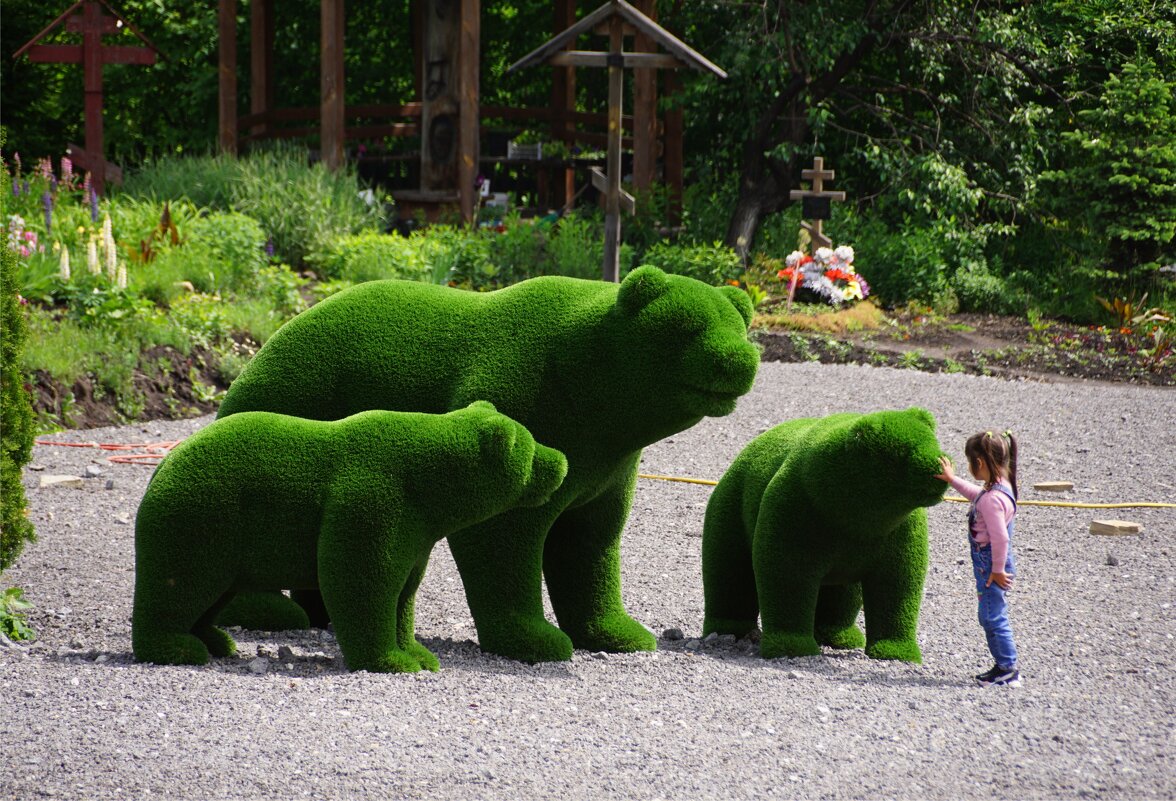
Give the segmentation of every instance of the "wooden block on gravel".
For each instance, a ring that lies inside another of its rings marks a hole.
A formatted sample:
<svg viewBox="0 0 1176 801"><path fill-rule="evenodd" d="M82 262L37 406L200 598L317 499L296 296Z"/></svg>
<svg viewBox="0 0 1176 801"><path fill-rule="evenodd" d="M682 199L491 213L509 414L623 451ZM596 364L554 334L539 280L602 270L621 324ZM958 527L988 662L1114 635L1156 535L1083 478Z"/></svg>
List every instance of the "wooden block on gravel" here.
<svg viewBox="0 0 1176 801"><path fill-rule="evenodd" d="M1048 481L1033 484L1033 489L1041 491L1054 492L1072 491L1074 486L1072 482L1062 481Z"/></svg>
<svg viewBox="0 0 1176 801"><path fill-rule="evenodd" d="M61 487L80 488L84 486L84 479L78 476L62 475L45 475L40 477L39 488L43 489L54 487Z"/></svg>
<svg viewBox="0 0 1176 801"><path fill-rule="evenodd" d="M1143 528L1141 524L1135 522L1118 520L1096 520L1091 522L1090 527L1090 533L1100 535L1120 535L1137 534L1141 532Z"/></svg>

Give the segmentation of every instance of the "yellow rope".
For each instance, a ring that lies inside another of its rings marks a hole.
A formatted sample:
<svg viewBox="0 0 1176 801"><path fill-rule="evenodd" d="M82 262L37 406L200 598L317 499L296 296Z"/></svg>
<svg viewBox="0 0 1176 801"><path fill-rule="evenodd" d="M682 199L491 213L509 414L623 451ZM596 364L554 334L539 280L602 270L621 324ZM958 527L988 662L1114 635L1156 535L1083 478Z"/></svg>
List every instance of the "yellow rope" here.
<svg viewBox="0 0 1176 801"><path fill-rule="evenodd" d="M1022 500L1017 503L1021 505L1046 506L1058 507L1100 509L1127 508L1141 507L1148 508L1176 508L1176 503L1144 502L1116 503L1094 503ZM713 486L719 483L713 480L646 474L638 474L638 478ZM943 500L951 502L969 503L967 499L956 496L946 496Z"/></svg>

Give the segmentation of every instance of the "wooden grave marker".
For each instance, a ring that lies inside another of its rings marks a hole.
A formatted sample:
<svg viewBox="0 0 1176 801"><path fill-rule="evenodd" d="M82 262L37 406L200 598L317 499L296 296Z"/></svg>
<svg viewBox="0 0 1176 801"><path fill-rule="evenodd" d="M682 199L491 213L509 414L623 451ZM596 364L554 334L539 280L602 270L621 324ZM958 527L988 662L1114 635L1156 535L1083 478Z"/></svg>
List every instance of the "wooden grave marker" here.
<svg viewBox="0 0 1176 801"><path fill-rule="evenodd" d="M104 153L102 109L103 105L102 70L104 64L125 64L154 65L158 51L152 43L103 0L78 0L24 45L15 52L14 59L26 54L33 63L80 63L83 67L85 110L85 147L69 144L69 154L75 165L90 172L93 188L99 194L103 194L106 178L121 183L121 169L105 160ZM63 22L67 32L82 34L82 44L41 44L37 43ZM103 35L120 33L126 27L147 46L104 45L102 40Z"/></svg>
<svg viewBox="0 0 1176 801"><path fill-rule="evenodd" d="M824 181L833 181L836 171L824 169L823 157L814 157L812 168L802 170L802 179L811 181L811 190L790 190L790 200L800 200L802 204L802 217L801 228L809 234L814 250L819 247L832 247L832 241L822 231L822 222L831 216L831 201L843 202L846 198L845 191L827 191L824 187Z"/></svg>

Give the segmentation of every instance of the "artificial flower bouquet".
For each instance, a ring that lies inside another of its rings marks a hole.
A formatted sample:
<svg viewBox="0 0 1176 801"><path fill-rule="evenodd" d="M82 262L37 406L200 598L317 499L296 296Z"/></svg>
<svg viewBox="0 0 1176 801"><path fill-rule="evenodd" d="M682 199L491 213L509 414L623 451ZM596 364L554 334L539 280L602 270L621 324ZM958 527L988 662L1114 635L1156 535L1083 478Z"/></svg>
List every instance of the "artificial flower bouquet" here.
<svg viewBox="0 0 1176 801"><path fill-rule="evenodd" d="M871 293L868 283L853 267L854 251L852 247L843 245L833 249L826 247L818 248L812 256L798 250L791 253L785 260L785 268L778 271L777 277L788 284L788 302L789 308L794 298L799 300L827 304L837 307L845 303L863 299Z"/></svg>

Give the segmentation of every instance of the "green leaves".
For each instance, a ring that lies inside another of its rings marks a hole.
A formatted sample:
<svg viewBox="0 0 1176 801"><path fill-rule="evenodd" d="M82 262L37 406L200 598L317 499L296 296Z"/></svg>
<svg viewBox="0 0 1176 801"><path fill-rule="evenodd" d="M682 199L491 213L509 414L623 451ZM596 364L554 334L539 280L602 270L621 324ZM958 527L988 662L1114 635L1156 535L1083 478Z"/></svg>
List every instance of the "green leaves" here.
<svg viewBox="0 0 1176 801"><path fill-rule="evenodd" d="M35 639L36 635L34 631L27 623L25 612L34 608L34 605L23 598L23 589L14 587L6 590L0 596L0 633L13 641L26 641Z"/></svg>

